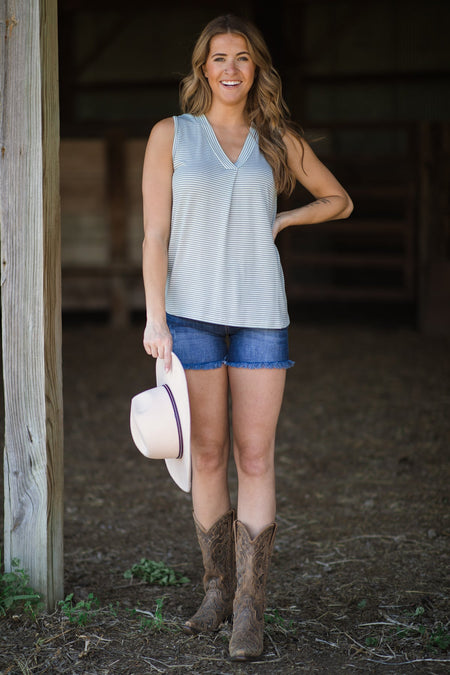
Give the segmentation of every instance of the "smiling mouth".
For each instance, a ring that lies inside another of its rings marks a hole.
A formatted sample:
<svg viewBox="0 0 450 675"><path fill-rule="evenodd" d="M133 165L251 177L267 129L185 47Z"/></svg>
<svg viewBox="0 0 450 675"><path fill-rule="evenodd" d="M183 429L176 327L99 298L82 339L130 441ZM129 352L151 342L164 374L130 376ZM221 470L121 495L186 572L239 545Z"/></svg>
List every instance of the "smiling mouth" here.
<svg viewBox="0 0 450 675"><path fill-rule="evenodd" d="M236 81L231 80L227 81L221 81L221 84L226 87L231 88L235 87L241 84L241 82L240 81Z"/></svg>

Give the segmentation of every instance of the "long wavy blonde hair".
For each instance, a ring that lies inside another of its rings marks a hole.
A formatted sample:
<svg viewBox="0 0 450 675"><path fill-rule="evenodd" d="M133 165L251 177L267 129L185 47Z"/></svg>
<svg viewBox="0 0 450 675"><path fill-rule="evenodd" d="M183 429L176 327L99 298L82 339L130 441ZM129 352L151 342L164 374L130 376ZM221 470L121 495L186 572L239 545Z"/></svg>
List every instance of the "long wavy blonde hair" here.
<svg viewBox="0 0 450 675"><path fill-rule="evenodd" d="M200 35L195 45L192 56L192 72L182 80L180 88L180 103L182 111L196 116L207 113L212 103L212 92L203 72L203 67L208 58L211 40L214 36L226 33L230 33L242 36L246 41L250 55L256 66L254 81L247 98L246 111L248 121L258 132L260 149L273 170L277 193L292 193L296 182L295 175L289 166L287 148L283 140L284 135L289 131L302 143L302 131L290 121L288 109L282 95L281 79L272 64L272 60L266 44L259 30L248 21L232 15L223 15L208 23Z"/></svg>

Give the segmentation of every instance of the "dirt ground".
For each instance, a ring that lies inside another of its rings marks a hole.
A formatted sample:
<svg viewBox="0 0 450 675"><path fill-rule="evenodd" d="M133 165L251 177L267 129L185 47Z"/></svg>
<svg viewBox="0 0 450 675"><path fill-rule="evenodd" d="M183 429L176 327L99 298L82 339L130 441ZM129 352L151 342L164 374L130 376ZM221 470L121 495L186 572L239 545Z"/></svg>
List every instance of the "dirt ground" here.
<svg viewBox="0 0 450 675"><path fill-rule="evenodd" d="M87 321L65 324L63 349L65 413L65 594L88 604L91 593L100 606L88 615L86 625L71 623L60 609L32 620L16 614L0 619L0 673L67 673L91 675L162 673L212 673L216 674L289 673L333 674L338 673L446 673L450 671L449 577L450 561L449 537L450 339L425 337L403 323L296 321L290 329L291 351L297 365L288 372L286 394L278 430L277 457L278 530L268 586L268 603L264 655L256 663L232 664L228 657L229 624L211 636L187 637L178 626L193 613L202 596L200 558L192 523L190 498L171 482L163 462L143 459L131 441L128 424L130 397L154 384L154 366L141 347L141 324L122 330ZM160 587L124 579L124 572L143 557L166 564L190 577L189 585ZM235 500L235 473L231 466L230 477Z"/></svg>

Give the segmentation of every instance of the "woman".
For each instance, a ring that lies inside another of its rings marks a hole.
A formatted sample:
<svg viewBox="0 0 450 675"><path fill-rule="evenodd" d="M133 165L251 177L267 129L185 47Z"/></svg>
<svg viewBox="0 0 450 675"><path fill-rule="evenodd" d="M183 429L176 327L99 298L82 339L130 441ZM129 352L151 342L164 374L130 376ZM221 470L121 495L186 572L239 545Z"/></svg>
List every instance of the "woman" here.
<svg viewBox="0 0 450 675"><path fill-rule="evenodd" d="M292 365L288 355L287 336L288 318L282 271L274 239L283 228L348 217L352 210L351 198L288 121L280 81L261 35L250 23L229 15L212 20L201 33L193 52L191 74L183 80L181 91L183 115L158 122L152 130L145 155L143 177L144 219L143 268L147 315L143 346L149 355L162 358L170 370L172 348L186 369L191 409L192 489L194 520L203 558L205 595L198 612L183 626L187 633L216 630L224 619L234 614L230 653L233 660L251 659L262 654L266 579L275 532L275 483L274 460L275 433L284 389L286 369ZM302 208L276 213L276 193L291 192L298 179L316 199ZM233 450L238 476L237 520L231 506L226 475L230 450L228 407L230 392Z"/></svg>

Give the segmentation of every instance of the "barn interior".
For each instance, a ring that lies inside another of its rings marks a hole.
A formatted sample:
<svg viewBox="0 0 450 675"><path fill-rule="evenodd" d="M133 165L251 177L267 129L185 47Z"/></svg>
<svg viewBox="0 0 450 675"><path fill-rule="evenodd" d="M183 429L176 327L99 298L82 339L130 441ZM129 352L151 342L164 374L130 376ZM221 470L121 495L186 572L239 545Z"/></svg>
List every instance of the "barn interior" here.
<svg viewBox="0 0 450 675"><path fill-rule="evenodd" d="M284 231L278 241L285 274L287 294L293 318L330 316L355 318L363 316L398 317L427 334L450 333L450 209L448 188L450 175L450 55L447 38L450 26L450 4L444 0L366 0L279 0L276 6L256 0L193 0L189 3L173 0L170 4L133 0L125 5L117 0L59 0L59 60L61 131L61 179L63 310L66 318L82 315L107 317L114 325L125 325L143 312L144 303L141 270L142 215L141 172L146 141L152 125L161 118L179 113L178 90L180 79L189 71L192 46L205 23L221 13L234 13L250 18L263 32L283 81L284 95L294 121L300 124L319 157L332 169L353 198L355 208L351 219ZM303 204L312 197L299 187L290 199L279 198L282 209Z"/></svg>
<svg viewBox="0 0 450 675"><path fill-rule="evenodd" d="M284 231L279 239L291 315L290 350L297 367L289 370L277 434L277 533L269 586L264 661L244 665L247 675L357 673L448 674L450 640L448 608L449 532L450 235L449 231L450 75L450 2L446 0L280 0L270 8L265 1L173 0L168 6L148 0L59 0L63 335L56 290L60 264L53 250L44 276L39 234L25 208L7 219L5 231L14 246L2 276L3 353L0 430L5 437L4 471L0 475L2 571L7 564L9 539L36 589L43 568L50 592L65 600L57 610L32 618L14 609L4 616L0 587L0 673L151 673L231 673L228 652L231 623L210 636L186 637L178 628L196 609L203 594L200 551L195 544L191 497L172 485L163 462L147 461L134 446L129 431L130 397L154 384L154 364L141 347L143 321L141 169L146 141L153 122L178 112L178 82L188 70L193 43L204 24L219 13L233 12L252 18L265 35L284 84L284 94L292 114L322 160L334 171L352 196L356 209L349 220ZM29 58L27 25L51 45L55 3L24 1L5 25ZM192 579L189 585L167 589L123 577L143 557L172 566ZM32 181L15 181L12 205L23 205L42 176L28 157L38 155L33 144L24 155ZM14 106L29 94L30 81L11 78ZM38 288L31 301L24 303L21 272L30 270L28 289ZM303 204L311 197L299 188L281 208ZM71 611L96 605L89 618L71 623ZM13 265L15 251L31 250L29 265ZM230 461L231 503L237 503L235 467ZM29 130L25 124L10 146L15 150ZM41 71L52 82L52 63ZM46 106L51 123L54 108ZM64 468L62 416L64 407Z"/></svg>

